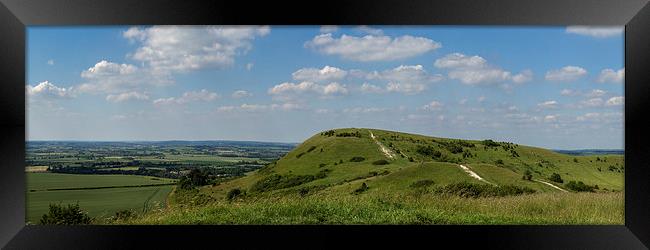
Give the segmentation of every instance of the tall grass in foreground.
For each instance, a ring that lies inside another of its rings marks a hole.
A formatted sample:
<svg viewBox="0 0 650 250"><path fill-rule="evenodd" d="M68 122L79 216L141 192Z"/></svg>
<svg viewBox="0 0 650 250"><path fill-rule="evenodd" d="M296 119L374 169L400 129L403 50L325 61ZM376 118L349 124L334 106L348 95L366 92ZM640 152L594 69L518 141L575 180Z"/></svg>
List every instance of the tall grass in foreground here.
<svg viewBox="0 0 650 250"><path fill-rule="evenodd" d="M453 196L427 195L389 196L369 195L336 197L330 196L307 196L302 198L298 196L288 196L280 198L265 198L259 199L251 198L232 202L220 201L206 206L190 208L172 207L147 214L131 220L117 222L127 224L620 224L624 224L624 204L623 193L540 193L536 194L502 197L472 198L462 198Z"/></svg>

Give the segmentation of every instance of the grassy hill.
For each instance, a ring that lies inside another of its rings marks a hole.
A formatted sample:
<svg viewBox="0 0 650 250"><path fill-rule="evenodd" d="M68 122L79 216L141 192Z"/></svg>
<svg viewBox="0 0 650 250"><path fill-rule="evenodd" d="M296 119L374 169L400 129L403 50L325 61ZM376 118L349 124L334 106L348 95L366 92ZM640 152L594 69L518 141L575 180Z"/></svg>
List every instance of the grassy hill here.
<svg viewBox="0 0 650 250"><path fill-rule="evenodd" d="M526 186L541 192L557 192L560 191L542 183L522 179L523 173L527 170L531 171L533 180L542 180L550 182L549 178L552 173L558 173L565 183L569 181L581 181L588 185L598 185L599 189L618 190L623 189L623 155L573 156L553 152L549 150L503 142L456 140L372 129L351 129L335 129L333 135L316 134L298 146L284 157L255 173L240 179L209 189L218 196L228 189L236 187L248 190L257 182L272 175L291 176L315 176L322 172L328 171L325 177L287 188L280 188L271 193L297 190L303 187L327 187L318 192L332 192L338 194L345 186L364 181L377 187L376 191L394 192L408 189L412 183L421 179L431 179L437 184L445 184L464 181L479 184L483 182L469 176L458 165L463 164L488 181L500 185L512 184ZM384 154L377 143L370 137L371 132L378 141L395 155L392 159ZM373 165L378 160L385 160L389 163L385 165ZM361 157L365 160L359 162L351 161L352 157ZM359 136L336 136L358 132ZM555 185L562 186L562 182Z"/></svg>
<svg viewBox="0 0 650 250"><path fill-rule="evenodd" d="M243 177L216 185L203 187L196 191L175 192L174 203L164 211L149 214L128 222L138 224L252 223L257 224L334 223L373 224L377 223L474 224L516 224L520 223L539 224L623 224L623 188L624 160L622 155L600 155L576 156L561 154L545 149L489 140L479 141L440 138L382 130L359 128L347 128L320 132L308 139L279 160ZM594 190L589 193L575 193L567 183L580 181ZM242 195L234 197L231 192L236 189L242 190ZM549 178L555 173L563 180ZM531 176L530 180L522 178L526 172Z"/></svg>

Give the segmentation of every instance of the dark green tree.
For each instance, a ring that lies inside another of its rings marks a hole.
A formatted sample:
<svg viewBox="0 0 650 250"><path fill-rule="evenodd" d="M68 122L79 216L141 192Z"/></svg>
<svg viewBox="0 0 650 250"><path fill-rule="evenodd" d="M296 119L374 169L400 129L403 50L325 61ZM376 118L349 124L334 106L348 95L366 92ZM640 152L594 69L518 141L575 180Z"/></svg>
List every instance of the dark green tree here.
<svg viewBox="0 0 650 250"><path fill-rule="evenodd" d="M532 180L532 172L530 170L526 170L523 175L522 178L522 179L526 180L530 180L528 181Z"/></svg>
<svg viewBox="0 0 650 250"><path fill-rule="evenodd" d="M47 214L44 214L40 220L40 224L49 225L70 225L89 224L92 222L92 218L89 217L86 212L81 210L78 203L74 204L68 204L66 208L62 205L52 204L49 205L49 210Z"/></svg>
<svg viewBox="0 0 650 250"><path fill-rule="evenodd" d="M549 180L559 183L563 183L563 180L560 175L556 173L552 173L550 177L549 176Z"/></svg>

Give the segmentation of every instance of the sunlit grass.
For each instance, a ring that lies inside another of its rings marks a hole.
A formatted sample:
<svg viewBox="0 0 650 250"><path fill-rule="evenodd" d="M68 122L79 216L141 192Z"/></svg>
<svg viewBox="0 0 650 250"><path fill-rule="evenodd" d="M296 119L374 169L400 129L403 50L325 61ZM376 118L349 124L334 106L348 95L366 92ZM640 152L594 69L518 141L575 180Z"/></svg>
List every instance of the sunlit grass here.
<svg viewBox="0 0 650 250"><path fill-rule="evenodd" d="M128 221L119 222L127 224L492 224L537 224L541 225L558 224L624 224L624 195L620 193L541 193L529 195L487 198L466 198L442 196L432 194L397 196L366 195L334 197L309 196L305 197L295 196L287 196L280 198L251 198L234 202L218 201L205 206L191 208L177 206L153 212Z"/></svg>

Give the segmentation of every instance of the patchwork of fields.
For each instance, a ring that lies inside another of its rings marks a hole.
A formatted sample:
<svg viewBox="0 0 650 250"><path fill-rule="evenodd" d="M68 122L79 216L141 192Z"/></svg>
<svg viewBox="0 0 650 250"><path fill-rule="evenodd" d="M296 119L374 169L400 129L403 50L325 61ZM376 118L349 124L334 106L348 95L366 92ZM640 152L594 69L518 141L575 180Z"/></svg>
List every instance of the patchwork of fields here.
<svg viewBox="0 0 650 250"><path fill-rule="evenodd" d="M48 173L26 173L28 182L26 222L37 224L42 215L48 212L49 204L71 204L78 203L91 217L104 218L114 215L117 211L126 210L131 210L135 212L141 212L164 206L168 195L173 188L174 180L168 179L144 176L116 175L83 175ZM49 191L54 189L63 189L59 190Z"/></svg>
<svg viewBox="0 0 650 250"><path fill-rule="evenodd" d="M48 213L50 204L59 204L63 205L76 203L100 224L107 221L119 211L128 210L137 214L166 206L169 195L180 178L194 169L201 169L208 172L212 177L226 179L244 175L283 155L293 148L293 144L279 143L241 142L218 141L196 142L175 141L165 142L81 142L59 141L36 141L27 143L26 169L27 185L26 223L38 224L42 215Z"/></svg>

